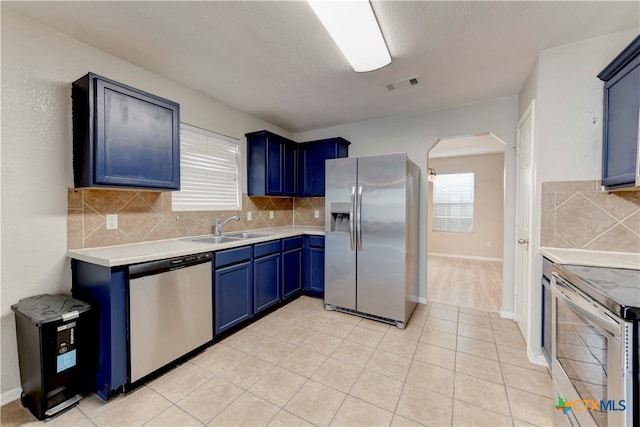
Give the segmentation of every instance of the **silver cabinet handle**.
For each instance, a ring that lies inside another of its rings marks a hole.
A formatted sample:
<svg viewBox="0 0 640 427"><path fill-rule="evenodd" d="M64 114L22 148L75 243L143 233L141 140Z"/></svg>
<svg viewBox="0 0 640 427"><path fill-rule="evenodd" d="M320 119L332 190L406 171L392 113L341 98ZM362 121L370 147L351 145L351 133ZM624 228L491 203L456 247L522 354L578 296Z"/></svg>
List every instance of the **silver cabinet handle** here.
<svg viewBox="0 0 640 427"><path fill-rule="evenodd" d="M350 245L352 252L355 248L355 234L354 230L355 212L355 205L356 201L355 192L355 186L353 186L351 190L351 202L349 216L350 214L349 221L349 225Z"/></svg>
<svg viewBox="0 0 640 427"><path fill-rule="evenodd" d="M356 226L357 234L357 250L361 252L362 250L362 229L361 231L362 225L362 197L363 187L359 185L358 192L357 215L357 222Z"/></svg>
<svg viewBox="0 0 640 427"><path fill-rule="evenodd" d="M526 244L530 242L528 241L530 240L521 238L517 240L517 243L520 244Z"/></svg>

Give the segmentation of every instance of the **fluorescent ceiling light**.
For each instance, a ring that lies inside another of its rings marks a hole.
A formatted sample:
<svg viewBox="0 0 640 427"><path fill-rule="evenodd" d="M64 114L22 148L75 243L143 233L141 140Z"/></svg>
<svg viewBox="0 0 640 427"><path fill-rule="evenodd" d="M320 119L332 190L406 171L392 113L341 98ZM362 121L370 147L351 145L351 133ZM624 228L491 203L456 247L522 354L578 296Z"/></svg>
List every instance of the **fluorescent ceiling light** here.
<svg viewBox="0 0 640 427"><path fill-rule="evenodd" d="M325 1L320 0L306 0L356 72L364 72L376 70L387 65L391 62L391 58L370 3L368 0Z"/></svg>

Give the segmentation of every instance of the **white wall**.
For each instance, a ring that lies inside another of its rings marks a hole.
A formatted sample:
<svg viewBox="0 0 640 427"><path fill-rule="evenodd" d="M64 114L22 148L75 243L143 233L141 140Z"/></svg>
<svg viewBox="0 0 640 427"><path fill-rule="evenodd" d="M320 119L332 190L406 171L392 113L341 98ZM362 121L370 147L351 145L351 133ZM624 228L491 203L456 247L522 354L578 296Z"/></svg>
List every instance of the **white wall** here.
<svg viewBox="0 0 640 427"><path fill-rule="evenodd" d="M421 168L420 215L420 253L419 296L425 298L426 270L426 255L427 193L426 176L428 157L428 152L440 138L473 135L491 132L506 143L505 161L506 177L505 185L504 240L504 278L503 311L510 314L513 310L513 293L514 233L513 229L515 186L515 153L510 147L515 145L518 102L517 97L509 97L437 111L428 111L378 119L294 134L295 141L303 141L338 136L342 136L351 142L349 155L354 157L384 154L392 152L407 152L409 157Z"/></svg>
<svg viewBox="0 0 640 427"><path fill-rule="evenodd" d="M538 60L522 90L519 114L523 114L531 99L536 99L534 139L534 178L532 224L529 247L532 261L531 291L529 297L529 314L528 349L530 358L541 359L539 347L540 337L540 296L541 258L538 254L540 246L541 183L552 181L592 180L601 179L603 98L603 83L596 75L638 35L638 30L631 30L548 49L540 52Z"/></svg>
<svg viewBox="0 0 640 427"><path fill-rule="evenodd" d="M71 82L90 71L181 103L181 121L238 138L244 142L245 132L268 129L291 138L291 133L227 106L217 101L47 28L4 7L2 11L1 69L2 75L2 189L1 212L2 227L1 278L1 388L3 399L14 398L19 381L14 320L10 306L22 298L43 293L70 291L70 261L66 258L67 238L67 188L73 186L72 161Z"/></svg>

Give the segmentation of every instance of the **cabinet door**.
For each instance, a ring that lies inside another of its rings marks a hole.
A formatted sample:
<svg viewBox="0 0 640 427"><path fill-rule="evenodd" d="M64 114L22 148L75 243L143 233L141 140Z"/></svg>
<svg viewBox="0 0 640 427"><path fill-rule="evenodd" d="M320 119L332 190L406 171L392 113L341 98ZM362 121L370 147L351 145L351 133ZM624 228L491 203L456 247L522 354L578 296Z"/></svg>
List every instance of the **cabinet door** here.
<svg viewBox="0 0 640 427"><path fill-rule="evenodd" d="M297 148L295 143L288 142L284 144L283 151L283 194L287 196L296 196L297 182Z"/></svg>
<svg viewBox="0 0 640 427"><path fill-rule="evenodd" d="M302 288L302 248L290 250L282 253L282 297L285 299L300 292Z"/></svg>
<svg viewBox="0 0 640 427"><path fill-rule="evenodd" d="M254 259L254 282L254 302L253 307L256 314L265 309L281 301L280 287L281 279L280 267L281 257L281 253L276 253L271 255Z"/></svg>
<svg viewBox="0 0 640 427"><path fill-rule="evenodd" d="M252 317L253 313L252 294L252 265L251 260L241 263L219 268L214 271L214 300L215 312L214 316L215 320L214 325L216 335Z"/></svg>
<svg viewBox="0 0 640 427"><path fill-rule="evenodd" d="M268 135L266 143L266 195L283 195L284 191L283 170L284 144L282 140L274 135Z"/></svg>
<svg viewBox="0 0 640 427"><path fill-rule="evenodd" d="M95 149L94 153L95 171L95 184L105 186L121 186L166 189L179 189L179 105L171 102L117 83L96 78L95 83Z"/></svg>
<svg viewBox="0 0 640 427"><path fill-rule="evenodd" d="M305 294L322 298L324 298L324 238L315 236L305 236L304 257L304 288Z"/></svg>
<svg viewBox="0 0 640 427"><path fill-rule="evenodd" d="M298 165L298 196L303 197L323 197L325 194L325 160L339 158L348 156L348 148L349 142L341 138L332 138L330 139L300 144L299 148Z"/></svg>
<svg viewBox="0 0 640 427"><path fill-rule="evenodd" d="M640 57L622 70L605 85L605 112L603 158L603 185L611 188L635 185L636 180L638 153L638 123L640 112Z"/></svg>

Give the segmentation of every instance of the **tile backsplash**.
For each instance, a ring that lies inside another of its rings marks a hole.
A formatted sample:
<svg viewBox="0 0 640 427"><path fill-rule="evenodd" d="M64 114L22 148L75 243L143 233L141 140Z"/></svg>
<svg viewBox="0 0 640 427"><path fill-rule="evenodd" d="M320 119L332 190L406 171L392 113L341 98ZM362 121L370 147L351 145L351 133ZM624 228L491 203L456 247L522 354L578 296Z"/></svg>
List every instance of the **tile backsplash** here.
<svg viewBox="0 0 640 427"><path fill-rule="evenodd" d="M234 231L293 225L324 226L324 198L305 198L249 197L244 193L242 203L242 211L227 211L179 212L171 210L171 192L124 190L90 189L68 189L68 240L67 245L69 249L79 249L183 237L213 233L215 218L219 215L230 216L239 215L241 220L228 223L224 231ZM108 214L118 214L118 230L106 230L106 218ZM247 212L252 212L252 221L247 221ZM319 211L319 218L314 218L315 209ZM273 211L273 220L268 214Z"/></svg>
<svg viewBox="0 0 640 427"><path fill-rule="evenodd" d="M567 182L548 182L542 184L541 245L546 247L569 248L605 251L640 253L640 192L631 191L611 192L601 191L599 181L569 181Z"/></svg>

